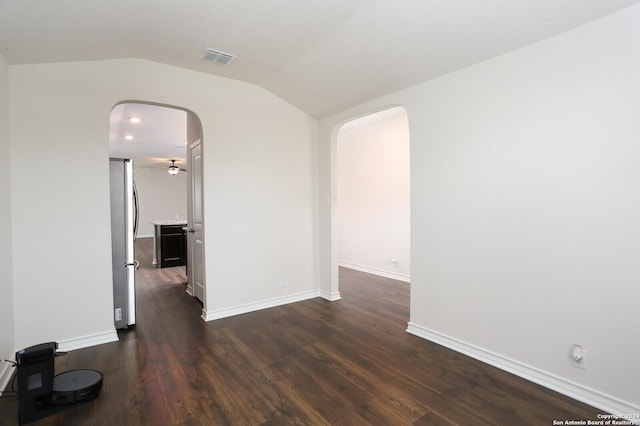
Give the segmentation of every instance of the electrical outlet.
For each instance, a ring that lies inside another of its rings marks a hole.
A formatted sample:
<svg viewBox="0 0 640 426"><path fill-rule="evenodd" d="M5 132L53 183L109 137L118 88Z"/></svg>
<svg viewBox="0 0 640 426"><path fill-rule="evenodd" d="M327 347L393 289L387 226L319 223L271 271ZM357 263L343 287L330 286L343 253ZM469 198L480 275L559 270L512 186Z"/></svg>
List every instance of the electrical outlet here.
<svg viewBox="0 0 640 426"><path fill-rule="evenodd" d="M119 321L122 320L122 309L120 308L115 308L115 321Z"/></svg>
<svg viewBox="0 0 640 426"><path fill-rule="evenodd" d="M578 368L586 369L587 367L586 358L587 352L581 345L577 344L572 344L570 348L569 354L569 358L572 365Z"/></svg>
<svg viewBox="0 0 640 426"><path fill-rule="evenodd" d="M281 277L281 282L280 280L281 288L287 288L288 286L287 278L285 277Z"/></svg>

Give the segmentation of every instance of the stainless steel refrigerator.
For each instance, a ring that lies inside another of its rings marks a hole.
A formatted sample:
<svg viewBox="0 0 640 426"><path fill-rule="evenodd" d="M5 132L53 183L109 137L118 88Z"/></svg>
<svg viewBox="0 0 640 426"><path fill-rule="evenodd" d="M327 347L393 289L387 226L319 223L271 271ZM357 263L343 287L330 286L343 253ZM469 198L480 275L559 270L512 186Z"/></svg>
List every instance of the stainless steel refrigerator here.
<svg viewBox="0 0 640 426"><path fill-rule="evenodd" d="M134 242L137 230L138 214L137 196L133 176L133 164L131 159L110 158L111 218L113 288L114 306L114 320L116 329L127 328L136 323L135 275L136 263L134 253Z"/></svg>

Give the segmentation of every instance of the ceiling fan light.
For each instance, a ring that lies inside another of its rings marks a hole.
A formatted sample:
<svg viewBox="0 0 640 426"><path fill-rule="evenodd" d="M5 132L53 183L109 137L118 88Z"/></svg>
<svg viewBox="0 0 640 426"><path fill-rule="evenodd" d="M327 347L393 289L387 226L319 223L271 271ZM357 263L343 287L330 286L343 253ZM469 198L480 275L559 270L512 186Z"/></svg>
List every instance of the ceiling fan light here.
<svg viewBox="0 0 640 426"><path fill-rule="evenodd" d="M168 173L171 175L175 175L179 173L179 168L176 166L170 166L168 170Z"/></svg>

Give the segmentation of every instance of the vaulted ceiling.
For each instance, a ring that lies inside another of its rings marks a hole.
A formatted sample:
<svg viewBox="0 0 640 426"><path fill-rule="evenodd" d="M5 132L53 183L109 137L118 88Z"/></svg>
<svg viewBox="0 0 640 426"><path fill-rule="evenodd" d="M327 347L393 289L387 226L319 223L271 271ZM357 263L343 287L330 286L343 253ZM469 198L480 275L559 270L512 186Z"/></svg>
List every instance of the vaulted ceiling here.
<svg viewBox="0 0 640 426"><path fill-rule="evenodd" d="M315 117L322 117L354 105L527 45L634 4L640 0L236 0L55 0L0 0L0 49L9 64L94 60L135 57L241 80L259 85ZM200 54L206 46L238 56L229 65L222 65L200 59Z"/></svg>

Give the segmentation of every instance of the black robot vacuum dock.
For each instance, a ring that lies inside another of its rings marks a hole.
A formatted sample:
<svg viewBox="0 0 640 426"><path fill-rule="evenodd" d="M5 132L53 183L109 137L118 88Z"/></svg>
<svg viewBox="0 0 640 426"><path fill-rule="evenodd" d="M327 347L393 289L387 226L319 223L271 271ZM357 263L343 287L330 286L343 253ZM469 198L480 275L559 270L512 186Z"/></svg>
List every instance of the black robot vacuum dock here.
<svg viewBox="0 0 640 426"><path fill-rule="evenodd" d="M80 369L67 371L54 376L54 357L65 354L57 351L57 342L48 342L20 350L16 354L18 393L19 423L25 424L68 409L79 403L90 401L98 397L102 387L103 377L100 372L89 369Z"/></svg>

